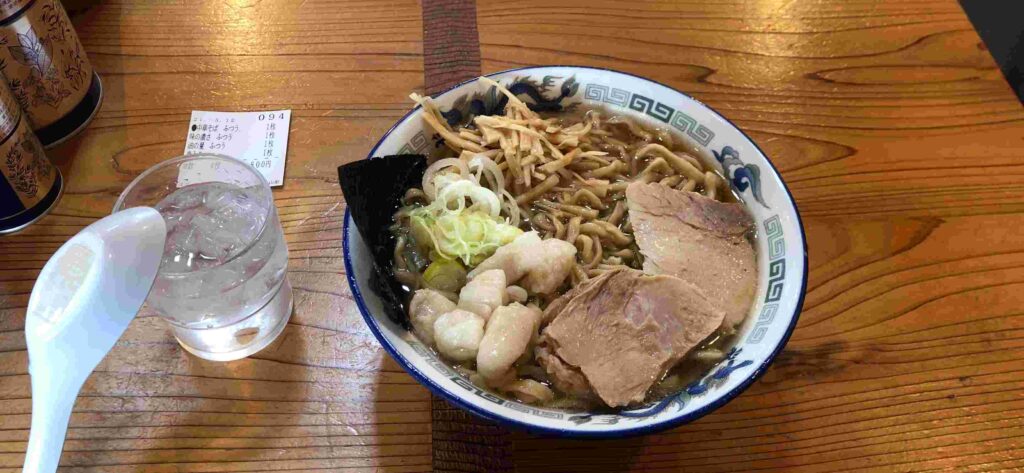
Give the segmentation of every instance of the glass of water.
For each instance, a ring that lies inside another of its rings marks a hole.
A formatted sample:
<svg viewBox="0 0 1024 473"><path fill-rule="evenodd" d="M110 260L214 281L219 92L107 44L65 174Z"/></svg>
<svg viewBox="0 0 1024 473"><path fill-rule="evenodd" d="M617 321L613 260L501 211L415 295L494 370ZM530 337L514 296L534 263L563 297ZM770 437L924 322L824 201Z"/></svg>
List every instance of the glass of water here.
<svg viewBox="0 0 1024 473"><path fill-rule="evenodd" d="M124 190L114 207L114 212L137 206L149 206L158 210L167 224L167 238L159 271L146 302L168 321L177 340L188 351L204 359L223 361L244 358L269 345L284 329L292 310L292 290L286 276L287 250L270 187L264 177L247 163L230 157L212 154L196 154L170 159L143 172Z"/></svg>

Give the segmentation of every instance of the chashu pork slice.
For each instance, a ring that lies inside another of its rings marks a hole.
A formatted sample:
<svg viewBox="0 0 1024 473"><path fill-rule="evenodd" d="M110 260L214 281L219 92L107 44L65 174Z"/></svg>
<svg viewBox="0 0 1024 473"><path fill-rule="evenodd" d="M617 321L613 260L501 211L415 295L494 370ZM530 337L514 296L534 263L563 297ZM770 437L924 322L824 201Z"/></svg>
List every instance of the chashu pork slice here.
<svg viewBox="0 0 1024 473"><path fill-rule="evenodd" d="M582 396L589 389L611 407L619 407L643 401L649 389L684 356L721 326L724 316L696 286L673 276L646 274L640 270L623 269L608 272L581 284L550 304L544 315L550 322L543 331L541 341L535 353L557 387L566 392Z"/></svg>
<svg viewBox="0 0 1024 473"><path fill-rule="evenodd" d="M651 274L663 274L675 276L699 287L713 304L725 312L725 326L731 328L742 322L751 309L757 285L757 264L754 250L748 237L755 224L742 204L720 202L697 193L682 191L657 183L634 182L626 188L627 206L637 244L644 259L643 270Z"/></svg>

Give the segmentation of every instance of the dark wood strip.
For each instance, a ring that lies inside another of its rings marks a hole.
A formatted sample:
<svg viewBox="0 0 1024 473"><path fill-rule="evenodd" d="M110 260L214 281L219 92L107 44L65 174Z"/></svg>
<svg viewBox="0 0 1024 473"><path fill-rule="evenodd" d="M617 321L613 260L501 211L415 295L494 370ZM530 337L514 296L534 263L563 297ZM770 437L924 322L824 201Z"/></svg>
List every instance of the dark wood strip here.
<svg viewBox="0 0 1024 473"><path fill-rule="evenodd" d="M422 0L423 30L424 84L426 93L432 95L439 93L461 82L479 75L481 71L479 40L477 26L476 5L474 0Z"/></svg>
<svg viewBox="0 0 1024 473"><path fill-rule="evenodd" d="M494 423L479 418L451 405L442 398L434 396L432 400L432 443L433 471L438 472L497 472L513 472L512 451L512 441L507 429Z"/></svg>
<svg viewBox="0 0 1024 473"><path fill-rule="evenodd" d="M423 24L424 86L426 94L435 95L459 83L480 75L481 69L475 0L423 0L422 6ZM507 429L476 417L435 396L432 400L432 448L433 470L437 472L512 472L513 468L511 455L512 445Z"/></svg>

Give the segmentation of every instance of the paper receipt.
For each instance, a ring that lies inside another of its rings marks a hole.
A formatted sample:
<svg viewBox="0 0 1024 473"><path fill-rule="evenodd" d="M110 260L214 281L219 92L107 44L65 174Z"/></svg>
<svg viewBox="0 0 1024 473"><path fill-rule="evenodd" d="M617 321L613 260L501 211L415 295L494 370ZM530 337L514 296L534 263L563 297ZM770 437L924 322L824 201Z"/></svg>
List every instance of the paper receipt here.
<svg viewBox="0 0 1024 473"><path fill-rule="evenodd" d="M247 162L262 173L271 186L282 186L286 158L291 110L278 110L257 112L227 112L193 111L190 120L184 154L213 153L227 155ZM216 174L216 170L194 165L182 167L179 176L179 184L205 182Z"/></svg>

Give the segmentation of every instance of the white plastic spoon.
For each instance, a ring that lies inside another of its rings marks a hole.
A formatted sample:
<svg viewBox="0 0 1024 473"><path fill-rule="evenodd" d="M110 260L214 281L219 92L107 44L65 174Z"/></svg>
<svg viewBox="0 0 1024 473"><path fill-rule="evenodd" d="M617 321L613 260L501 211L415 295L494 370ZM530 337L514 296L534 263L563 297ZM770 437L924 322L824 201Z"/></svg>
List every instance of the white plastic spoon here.
<svg viewBox="0 0 1024 473"><path fill-rule="evenodd" d="M41 271L29 300L25 329L28 348L32 398L32 415L30 436L23 471L27 473L51 473L57 469L72 408L78 393L87 378L125 330L145 300L159 268L166 235L165 221L154 208L138 207L116 213L91 224L58 249Z"/></svg>

